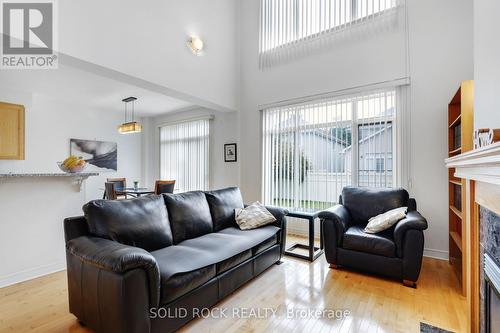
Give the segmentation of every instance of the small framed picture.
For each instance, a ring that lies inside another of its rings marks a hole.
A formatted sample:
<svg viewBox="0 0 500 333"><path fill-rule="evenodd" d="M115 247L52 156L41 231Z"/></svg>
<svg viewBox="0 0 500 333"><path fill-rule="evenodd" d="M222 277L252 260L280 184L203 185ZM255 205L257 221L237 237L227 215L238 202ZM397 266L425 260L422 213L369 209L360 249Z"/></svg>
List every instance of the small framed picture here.
<svg viewBox="0 0 500 333"><path fill-rule="evenodd" d="M227 162L237 162L237 144L235 143L231 143L229 144L225 144L224 147L224 161Z"/></svg>

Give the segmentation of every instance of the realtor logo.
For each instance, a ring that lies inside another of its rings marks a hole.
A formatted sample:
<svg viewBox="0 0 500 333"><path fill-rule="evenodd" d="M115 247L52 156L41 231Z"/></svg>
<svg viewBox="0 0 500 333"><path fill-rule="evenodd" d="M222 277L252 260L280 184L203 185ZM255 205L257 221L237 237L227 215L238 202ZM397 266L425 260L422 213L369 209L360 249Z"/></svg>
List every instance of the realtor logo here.
<svg viewBox="0 0 500 333"><path fill-rule="evenodd" d="M41 1L23 2L19 0L1 0L1 12L2 22L1 26L2 32L2 56L0 69L44 69L57 68L57 56L54 51L56 47L55 29L56 25L55 4L52 0Z"/></svg>

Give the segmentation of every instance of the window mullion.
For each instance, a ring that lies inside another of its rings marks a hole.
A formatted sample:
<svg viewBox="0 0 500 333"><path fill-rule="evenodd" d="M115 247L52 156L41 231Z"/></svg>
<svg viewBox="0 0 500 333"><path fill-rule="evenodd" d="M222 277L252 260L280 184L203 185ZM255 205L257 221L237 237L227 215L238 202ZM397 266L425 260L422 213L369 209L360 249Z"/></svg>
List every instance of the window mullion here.
<svg viewBox="0 0 500 333"><path fill-rule="evenodd" d="M351 114L352 122L352 130L351 128L352 136L352 149L351 164L351 168L352 186L358 186L359 166L359 157L358 134L358 129L357 106L357 102L355 98L350 101L351 105L351 109L352 115Z"/></svg>

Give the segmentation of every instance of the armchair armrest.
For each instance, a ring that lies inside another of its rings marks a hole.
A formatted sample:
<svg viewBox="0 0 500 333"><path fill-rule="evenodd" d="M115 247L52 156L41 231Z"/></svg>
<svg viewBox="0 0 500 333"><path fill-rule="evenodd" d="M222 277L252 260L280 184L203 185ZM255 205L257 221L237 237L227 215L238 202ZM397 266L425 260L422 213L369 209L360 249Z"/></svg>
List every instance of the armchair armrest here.
<svg viewBox="0 0 500 333"><path fill-rule="evenodd" d="M82 236L69 241L66 246L67 252L85 263L100 269L117 273L122 274L135 269L144 269L149 282L150 306L155 307L159 305L160 289L160 274L158 265L154 257L148 252L140 248L124 245L117 242L102 238Z"/></svg>
<svg viewBox="0 0 500 333"><path fill-rule="evenodd" d="M342 205L336 205L326 210L319 212L318 216L322 221L322 223L333 223L335 226L337 245L341 246L342 242L342 238L344 233L349 227L351 223L351 216L348 210Z"/></svg>
<svg viewBox="0 0 500 333"><path fill-rule="evenodd" d="M398 256L402 256L403 247L403 243L405 235L408 230L415 230L422 231L427 229L428 225L427 220L417 211L409 211L404 219L400 220L396 225L394 231L394 239L396 243L397 253L398 251Z"/></svg>

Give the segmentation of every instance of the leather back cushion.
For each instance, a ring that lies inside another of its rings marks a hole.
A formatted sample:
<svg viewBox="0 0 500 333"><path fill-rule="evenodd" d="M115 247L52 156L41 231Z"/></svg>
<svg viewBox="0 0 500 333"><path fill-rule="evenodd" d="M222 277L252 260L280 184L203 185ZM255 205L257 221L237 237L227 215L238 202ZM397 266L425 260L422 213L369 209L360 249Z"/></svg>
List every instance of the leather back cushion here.
<svg viewBox="0 0 500 333"><path fill-rule="evenodd" d="M353 187L345 187L342 192L342 204L347 208L351 215L353 224L362 225L366 225L369 219L370 218L396 208L403 207L408 205L409 195L405 189L387 189L375 188Z"/></svg>
<svg viewBox="0 0 500 333"><path fill-rule="evenodd" d="M123 244L139 247L147 251L152 251L169 246L173 244L173 238L166 209L162 197L157 195L153 195L127 200L97 200L87 203L83 208L86 219L91 233L97 236L110 239Z"/></svg>
<svg viewBox="0 0 500 333"><path fill-rule="evenodd" d="M176 194L164 194L164 198L169 214L170 223L173 235L174 244L177 244L185 240L194 238L213 232L213 224L209 206L204 193L199 191L194 191L192 192L188 192Z"/></svg>
<svg viewBox="0 0 500 333"><path fill-rule="evenodd" d="M214 231L216 232L228 227L236 227L235 218L235 208L244 208L243 200L239 188L235 187L228 188L214 191L205 192L206 197L210 210L214 226Z"/></svg>

